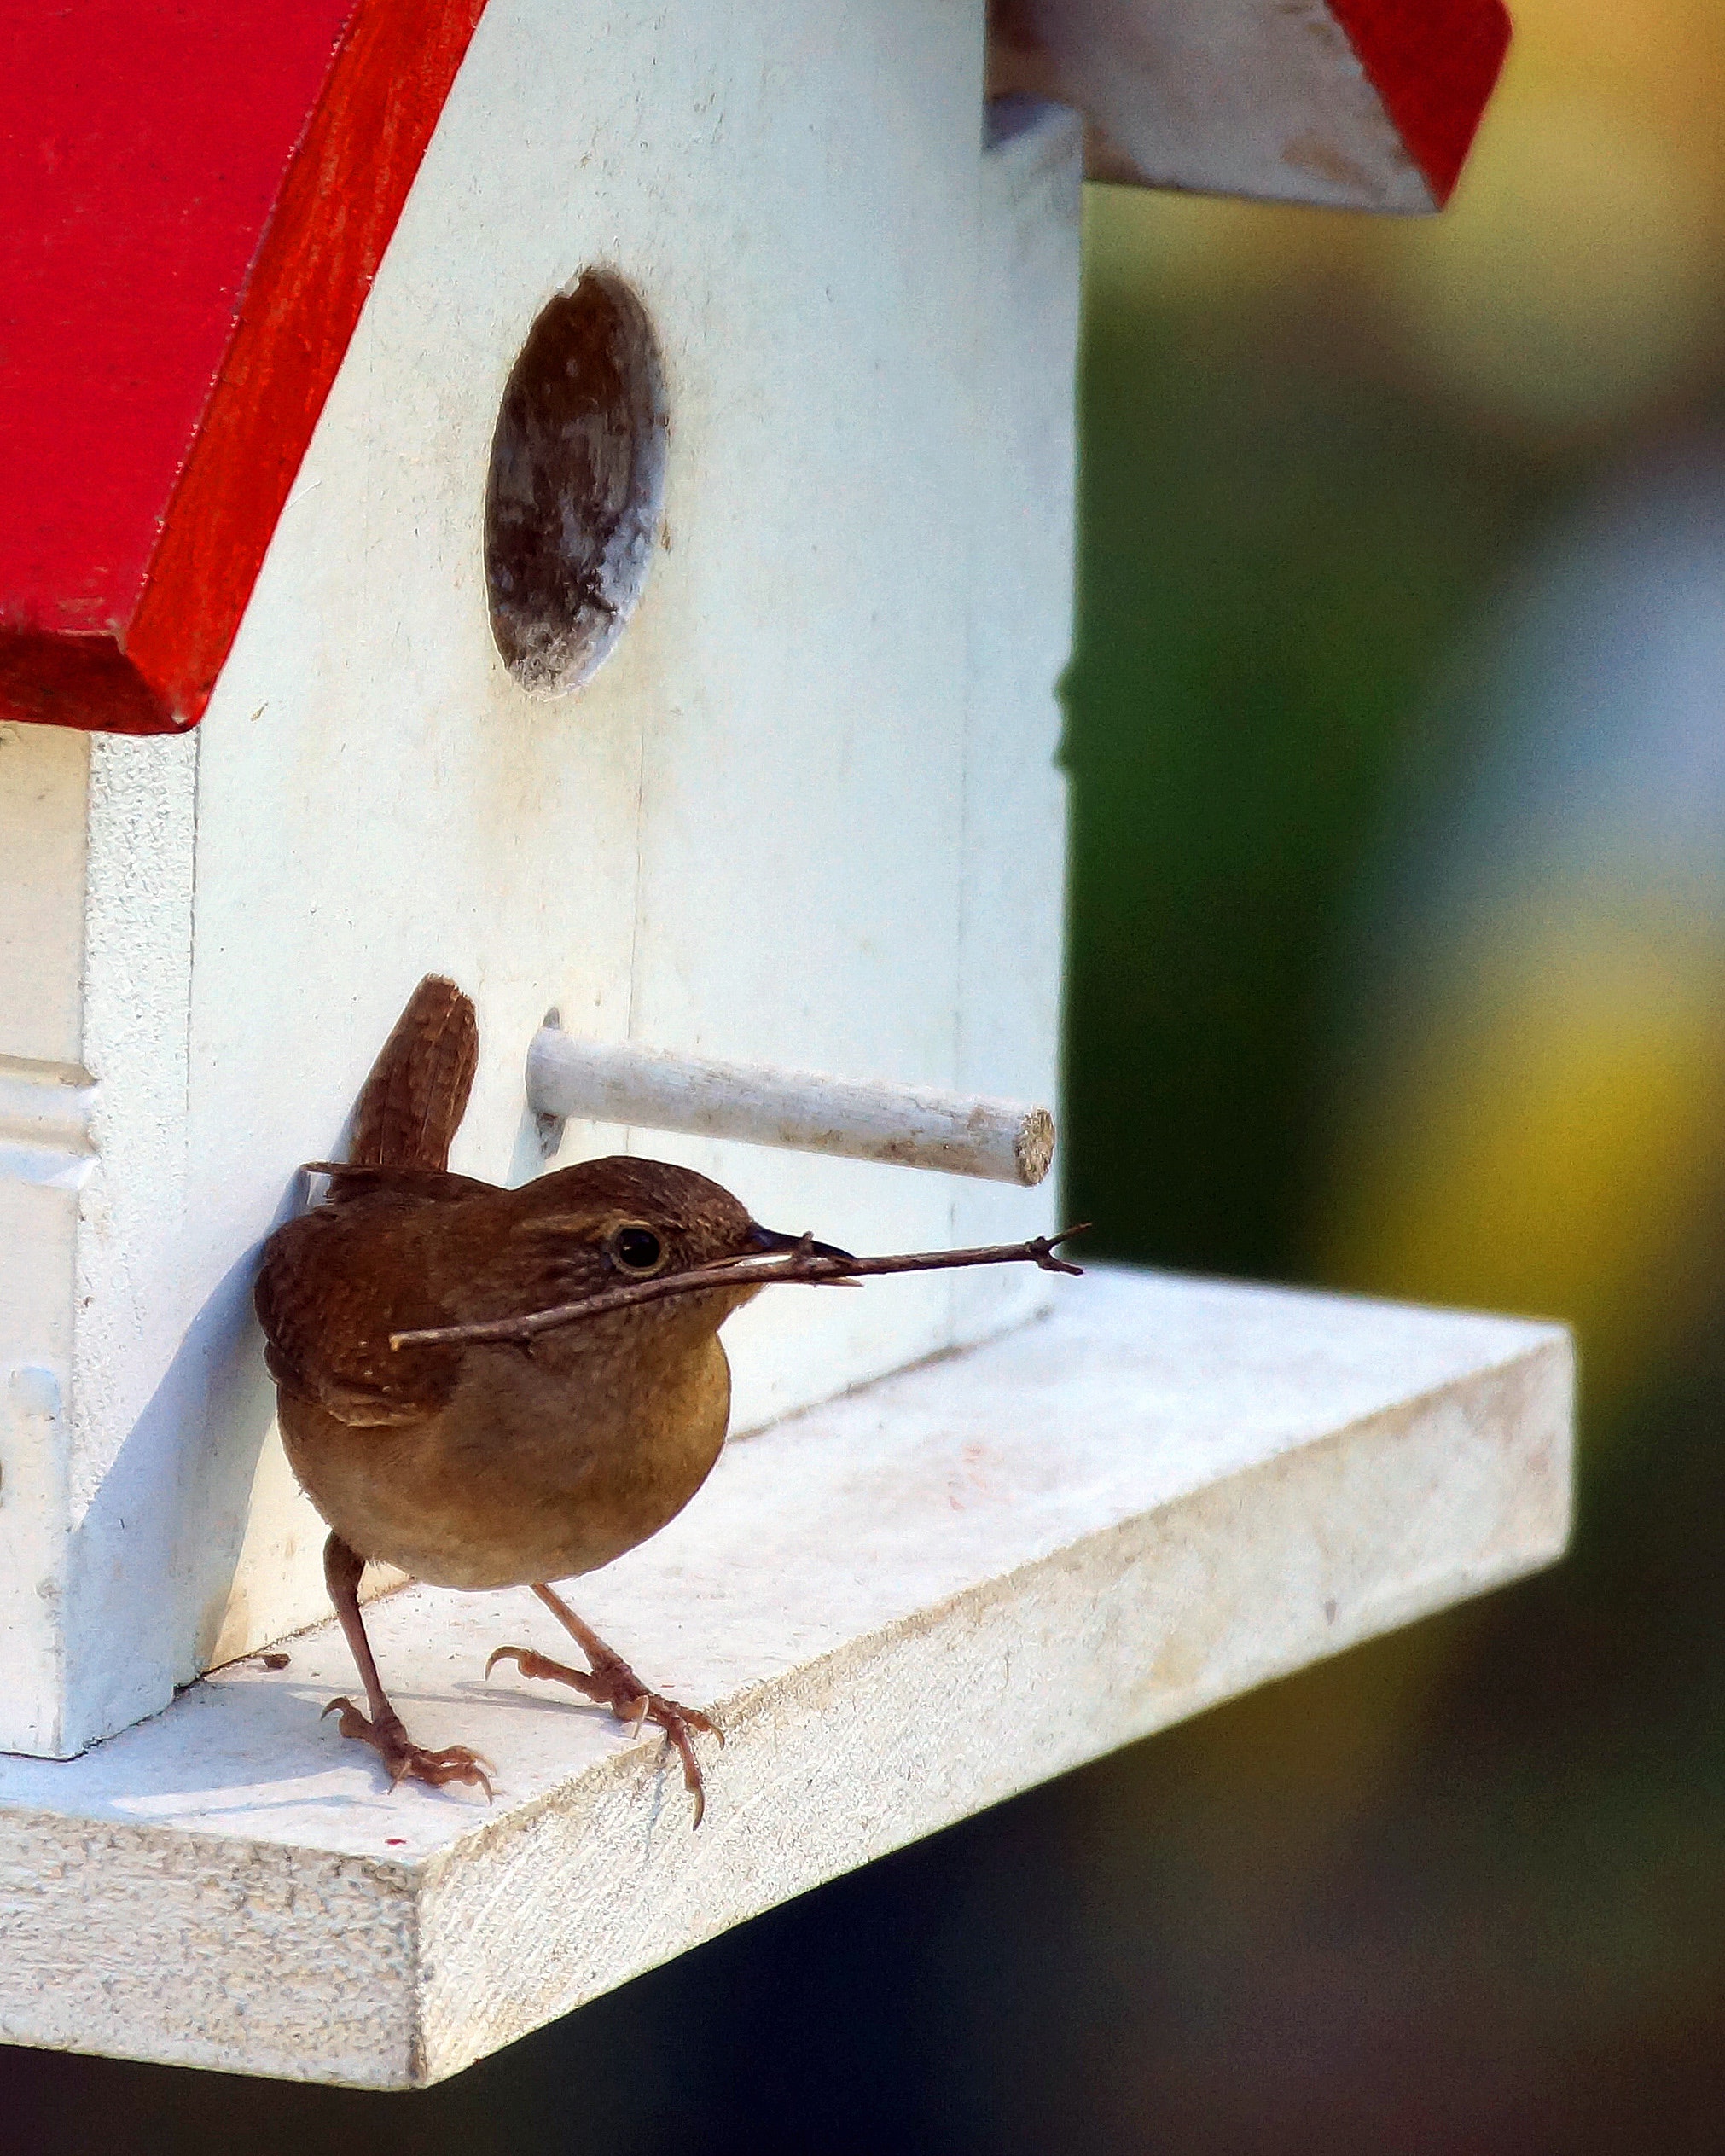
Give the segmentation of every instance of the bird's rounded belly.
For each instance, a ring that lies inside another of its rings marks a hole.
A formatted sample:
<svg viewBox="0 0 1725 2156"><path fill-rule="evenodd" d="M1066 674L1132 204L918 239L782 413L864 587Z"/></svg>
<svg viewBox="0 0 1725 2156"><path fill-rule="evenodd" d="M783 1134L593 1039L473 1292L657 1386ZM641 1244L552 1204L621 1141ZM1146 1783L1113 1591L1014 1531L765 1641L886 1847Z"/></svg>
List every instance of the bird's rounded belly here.
<svg viewBox="0 0 1725 2156"><path fill-rule="evenodd" d="M462 1386L446 1409L413 1425L356 1429L284 1395L279 1418L289 1460L309 1496L334 1530L361 1555L394 1565L427 1584L472 1590L566 1578L598 1568L651 1536L678 1513L704 1483L723 1445L729 1415L729 1369L716 1337L712 1353L676 1384L622 1388L600 1416L571 1414L567 1398L525 1363L500 1386L494 1370L482 1384Z"/></svg>

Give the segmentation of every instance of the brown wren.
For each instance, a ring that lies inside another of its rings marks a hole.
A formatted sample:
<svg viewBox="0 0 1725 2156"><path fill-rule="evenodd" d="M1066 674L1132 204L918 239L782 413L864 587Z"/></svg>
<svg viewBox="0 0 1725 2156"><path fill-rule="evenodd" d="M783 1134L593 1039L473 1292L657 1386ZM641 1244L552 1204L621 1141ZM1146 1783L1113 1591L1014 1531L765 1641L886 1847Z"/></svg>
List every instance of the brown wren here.
<svg viewBox="0 0 1725 2156"><path fill-rule="evenodd" d="M730 1375L718 1328L760 1289L758 1281L720 1285L602 1314L524 1340L391 1345L401 1333L513 1317L630 1282L784 1251L842 1260L847 1252L762 1228L729 1192L691 1170L627 1156L590 1160L509 1190L446 1171L478 1061L473 1005L451 981L428 976L412 997L361 1092L348 1162L329 1165L329 1200L278 1229L265 1244L255 1293L288 1458L331 1531L324 1555L328 1586L364 1686L366 1713L346 1698L330 1703L344 1735L372 1746L395 1781L489 1785L481 1758L462 1745L431 1752L412 1741L380 1684L357 1595L364 1562L379 1559L432 1584L473 1590L526 1584L570 1631L590 1666L576 1670L522 1648L499 1648L528 1677L560 1679L632 1726L654 1722L679 1753L699 1820L705 1799L692 1733L718 1733L709 1717L651 1691L547 1584L599 1568L656 1532L686 1505L711 1471L727 1433Z"/></svg>

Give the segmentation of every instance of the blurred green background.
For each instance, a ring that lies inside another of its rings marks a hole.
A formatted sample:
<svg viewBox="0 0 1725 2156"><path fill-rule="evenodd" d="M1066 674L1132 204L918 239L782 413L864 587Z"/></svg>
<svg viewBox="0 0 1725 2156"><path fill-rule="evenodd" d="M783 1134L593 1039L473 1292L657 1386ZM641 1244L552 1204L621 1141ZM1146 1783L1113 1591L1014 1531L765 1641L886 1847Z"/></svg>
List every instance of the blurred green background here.
<svg viewBox="0 0 1725 2156"><path fill-rule="evenodd" d="M1068 689L1074 827L1066 1154L1071 1202L1111 1256L1564 1316L1578 1327L1584 1376L1582 1513L1575 1554L1559 1571L1252 1696L774 1914L423 2096L370 2098L15 2052L0 2054L0 2092L18 2148L546 2151L1336 2152L1537 2156L1725 2147L1725 1462L1718 1441L1725 1390L1725 457L1714 436L1725 380L1725 10L1721 0L1523 0L1510 69L1450 214L1415 225L1092 189L1089 200L1080 632Z"/></svg>

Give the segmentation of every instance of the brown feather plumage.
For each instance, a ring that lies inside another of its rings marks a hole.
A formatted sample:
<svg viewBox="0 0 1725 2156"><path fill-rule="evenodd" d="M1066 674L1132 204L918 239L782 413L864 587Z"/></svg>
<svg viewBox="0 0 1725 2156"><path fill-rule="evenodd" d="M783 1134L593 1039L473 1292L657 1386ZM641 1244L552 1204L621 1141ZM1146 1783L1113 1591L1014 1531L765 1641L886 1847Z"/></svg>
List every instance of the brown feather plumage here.
<svg viewBox="0 0 1725 2156"><path fill-rule="evenodd" d="M465 1589L531 1583L584 1645L593 1670L543 1665L635 1722L644 1713L664 1729L699 1799L700 1779L689 1734L711 1724L647 1689L542 1584L600 1566L658 1530L695 1493L717 1458L729 1420L729 1375L717 1328L757 1288L706 1290L647 1310L622 1312L531 1349L453 1344L392 1350L394 1332L521 1314L642 1275L693 1268L759 1248L761 1234L737 1200L708 1179L667 1164L620 1158L585 1163L512 1190L447 1172L447 1159L477 1066L477 1029L472 1004L452 983L433 976L417 989L360 1093L348 1163L313 1165L330 1177L328 1200L277 1229L266 1243L254 1293L288 1456L305 1491L332 1528L325 1572L366 1686L369 1717L342 1700L341 1729L375 1747L395 1778L485 1782L483 1766L461 1746L433 1754L411 1743L381 1689L356 1596L363 1560L383 1559L427 1581Z"/></svg>

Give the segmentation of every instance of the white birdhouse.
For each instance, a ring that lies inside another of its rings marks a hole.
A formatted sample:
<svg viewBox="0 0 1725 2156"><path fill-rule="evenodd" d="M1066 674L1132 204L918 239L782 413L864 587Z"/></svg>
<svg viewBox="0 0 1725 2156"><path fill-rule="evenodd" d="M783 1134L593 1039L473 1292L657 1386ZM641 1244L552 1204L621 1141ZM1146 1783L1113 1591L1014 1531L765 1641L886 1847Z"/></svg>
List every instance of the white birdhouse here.
<svg viewBox="0 0 1725 2156"><path fill-rule="evenodd" d="M1021 1238L1054 1227L1042 1111L1054 1104L1065 818L1055 686L1069 644L1079 188L1086 153L1103 177L1398 212L1436 208L1453 185L1507 36L1497 0L1016 0L989 29L982 0L563 7L544 0L193 0L131 11L10 9L0 349L0 1749L78 1767L0 1766L0 1835L95 1818L158 1837L135 1877L90 1857L27 1920L104 1932L107 1990L69 1975L51 2002L0 1976L8 2037L382 2083L433 2076L770 1899L1243 1683L1550 1555L1563 1536L1561 1346L1548 1331L1115 1280L1038 1329L1052 1283L1026 1268L763 1297L729 1334L744 1432L961 1347L774 1444L807 1485L803 1533L746 1499L746 1463L686 1516L697 1541L657 1561L704 1585L708 1664L664 1671L691 1699L770 1682L936 1608L975 1612L1003 1577L1260 1468L1440 1396L1451 1420L1402 1467L1448 1508L1421 1542L1385 1465L1365 1508L1389 1537L1350 1589L1317 1584L1275 1637L1205 1615L1158 1705L1124 1680L1039 1743L1022 1700L1023 1772L965 1774L758 1874L725 1849L723 1783L691 1863L733 1864L589 1965L551 1951L489 2020L349 2031L303 1996L265 1954L239 2020L124 1945L161 1852L239 1839L293 1874L374 1857L416 1925L473 1812L425 1789L392 1796L300 1699L322 1649L203 1686L148 1729L104 1746L201 1674L326 1618L317 1520L281 1455L249 1297L259 1242L303 1200L296 1165L337 1153L358 1084L415 981L447 973L477 998L483 1061L453 1166L504 1183L600 1152L644 1151L705 1169L765 1218L868 1251ZM579 1724L560 1755L540 1712L522 1744L493 1732L504 1798L560 1787L624 1741ZM819 1624L721 1601L755 1549L779 1580L830 1537ZM207 1799L243 1752L245 1781L335 1774L351 1817ZM1275 1504L1269 1496L1234 1597L1278 1607ZM1186 1604L1152 1598L1122 1637L1147 1670ZM1072 1646L1100 1589L1089 1574L1038 1621ZM1187 1450L1130 1470L1133 1438L1175 1414ZM857 1584L896 1534L911 1584ZM1333 1462L1301 1502L1351 1502ZM1184 1344L1160 1376L1143 1363L1151 1332Z"/></svg>

